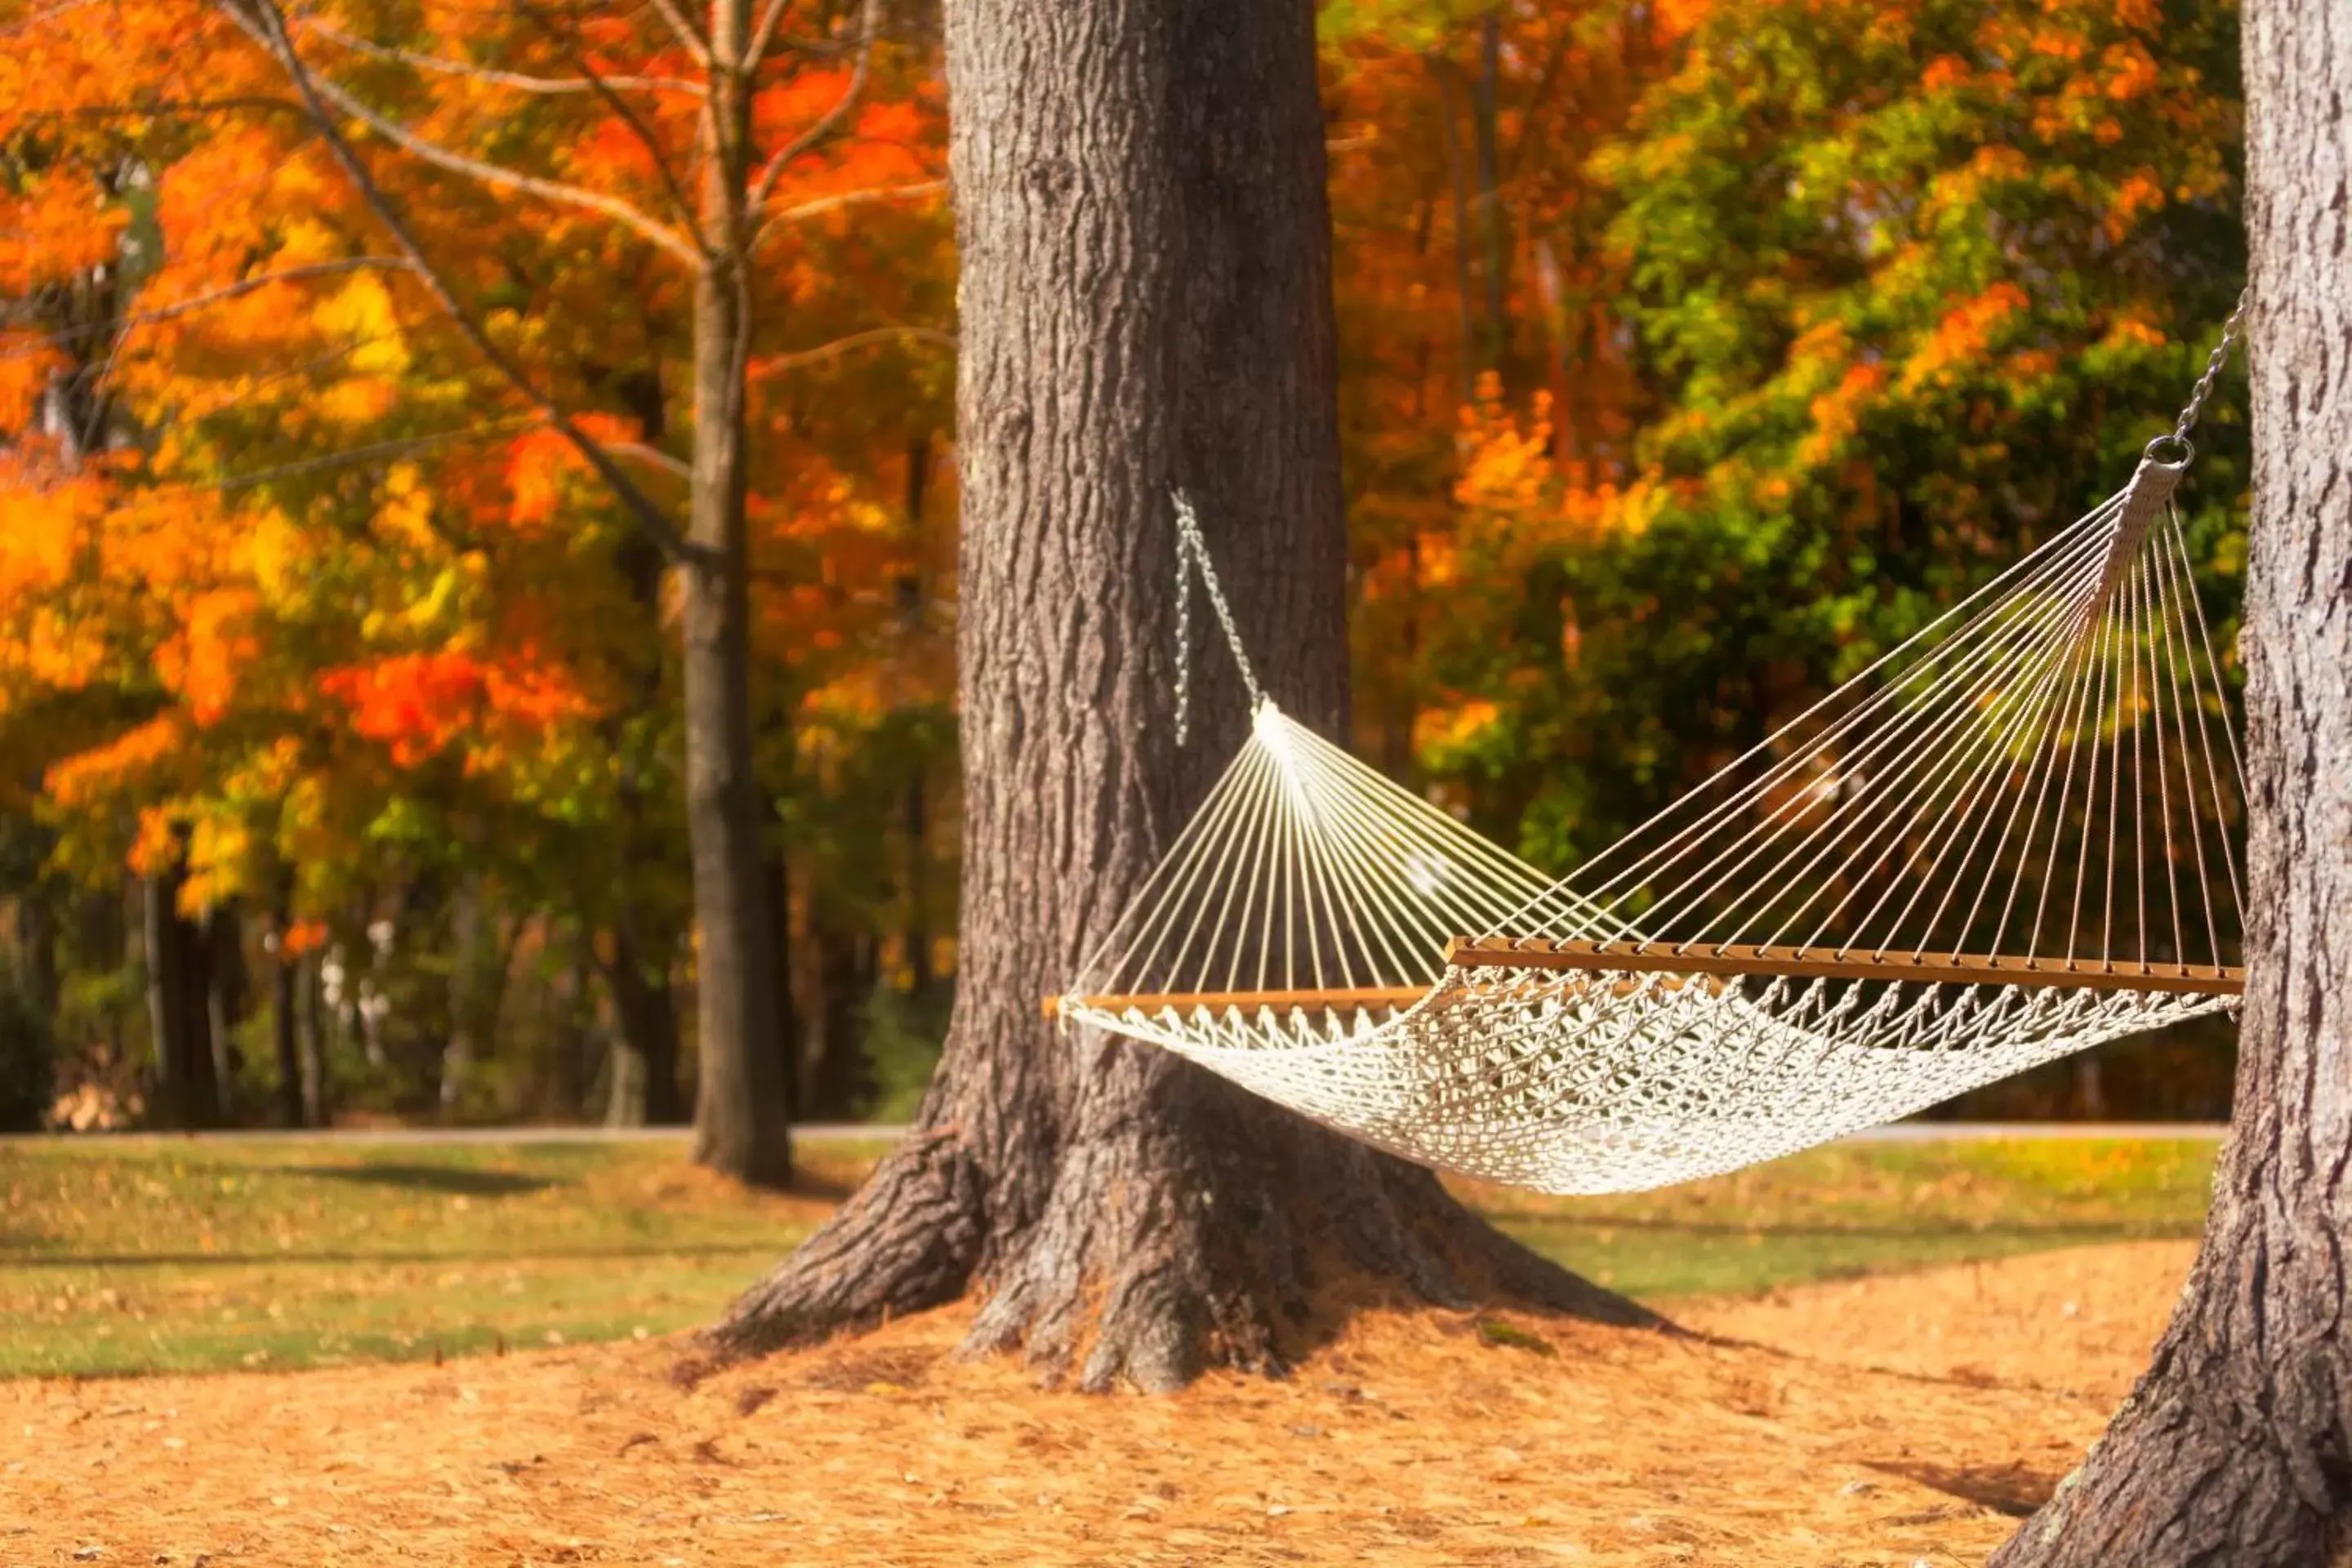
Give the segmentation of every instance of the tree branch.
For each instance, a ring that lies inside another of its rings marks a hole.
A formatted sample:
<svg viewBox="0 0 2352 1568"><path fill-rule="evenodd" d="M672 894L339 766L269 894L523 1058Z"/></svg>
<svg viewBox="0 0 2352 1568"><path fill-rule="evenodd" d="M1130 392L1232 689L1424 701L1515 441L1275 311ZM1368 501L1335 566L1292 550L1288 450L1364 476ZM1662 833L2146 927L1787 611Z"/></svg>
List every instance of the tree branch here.
<svg viewBox="0 0 2352 1568"><path fill-rule="evenodd" d="M433 266L326 106L317 81L296 52L276 0L245 0L252 8L250 16L238 8L237 0L220 0L234 23L274 56L308 107L311 121L367 206L384 227L419 280L464 337L582 456L611 489L667 558L677 563L698 560L701 553L682 537L671 520L599 443L580 428L461 304L445 279Z"/></svg>
<svg viewBox="0 0 2352 1568"><path fill-rule="evenodd" d="M676 38L705 70L713 68L713 57L709 43L678 9L673 0L649 0L652 6L661 16Z"/></svg>
<svg viewBox="0 0 2352 1568"><path fill-rule="evenodd" d="M709 90L703 84L680 78L627 75L601 77L553 78L502 70L375 43L312 18L300 21L301 29L316 34L354 52L429 71L491 84L527 93L554 95L590 93L604 88L625 91L672 92L700 96Z"/></svg>
<svg viewBox="0 0 2352 1568"><path fill-rule="evenodd" d="M898 186L874 187L813 199L763 216L753 240L754 248L772 229L848 208L888 201L911 200L941 193L948 188L948 181L940 179Z"/></svg>
<svg viewBox="0 0 2352 1568"><path fill-rule="evenodd" d="M819 119L770 158L750 192L747 208L756 225L787 164L833 134L843 122L868 81L878 26L879 0L862 0L859 45L851 78L839 100ZM764 52L774 21L782 12L784 0L772 0L758 39L757 49ZM756 69L761 55L758 51L748 55L746 69Z"/></svg>
<svg viewBox="0 0 2352 1568"><path fill-rule="evenodd" d="M918 326L892 326L866 330L847 335L814 348L786 353L764 361L749 370L753 380L827 360L856 348L885 341L911 340L953 350L957 345L956 336L938 330Z"/></svg>
<svg viewBox="0 0 2352 1568"><path fill-rule="evenodd" d="M756 72L765 57L791 0L767 0L738 68L740 73L748 77Z"/></svg>
<svg viewBox="0 0 2352 1568"><path fill-rule="evenodd" d="M305 99L322 98L402 149L436 166L488 185L597 213L620 223L698 269L706 260L699 247L627 202L581 187L544 179L457 153L425 138L380 112L323 75L316 74L301 64L274 0L248 0L257 12L266 12L285 44L268 46L288 70L300 69ZM238 0L219 0L240 29L255 34L238 9Z"/></svg>
<svg viewBox="0 0 2352 1568"><path fill-rule="evenodd" d="M605 443L614 454L633 458L658 468L677 478L691 479L692 475L691 465L676 456L646 443L632 441L614 441Z"/></svg>
<svg viewBox="0 0 2352 1568"><path fill-rule="evenodd" d="M583 79L639 142L652 162L674 212L698 248L708 249L709 238L701 230L693 207L671 167L668 154L646 121L593 67L578 48L574 39L549 21L539 7L522 0L522 8L582 74Z"/></svg>
<svg viewBox="0 0 2352 1568"><path fill-rule="evenodd" d="M278 479L398 458L465 439L502 434L542 422L539 415L489 421L483 424L344 449L265 468L232 475L205 485L191 485L187 489L229 493L259 486Z"/></svg>
<svg viewBox="0 0 2352 1568"><path fill-rule="evenodd" d="M237 110L257 110L301 115L305 112L299 102L260 96L240 96L215 100L165 100L143 104L86 105L66 110L33 111L23 118L26 123L67 120L103 120L152 118Z"/></svg>
<svg viewBox="0 0 2352 1568"><path fill-rule="evenodd" d="M415 270L411 262L403 257L369 256L300 265L251 277L152 310L133 312L75 329L63 329L40 334L40 344L65 342L98 333L167 321L212 304L238 298L272 285L310 278L372 269ZM35 351L31 345L0 353L0 360L21 357Z"/></svg>

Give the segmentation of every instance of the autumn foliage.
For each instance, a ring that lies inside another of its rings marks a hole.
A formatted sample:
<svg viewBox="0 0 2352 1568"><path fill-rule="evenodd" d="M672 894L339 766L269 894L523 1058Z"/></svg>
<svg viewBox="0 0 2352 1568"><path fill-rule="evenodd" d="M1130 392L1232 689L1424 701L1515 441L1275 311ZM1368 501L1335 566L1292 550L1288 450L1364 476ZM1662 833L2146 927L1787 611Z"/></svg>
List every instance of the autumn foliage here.
<svg viewBox="0 0 2352 1568"><path fill-rule="evenodd" d="M331 0L279 7L0 0L0 805L32 851L18 898L169 870L180 910L269 910L283 943L401 984L372 927L399 925L432 988L460 989L487 942L500 996L520 952L601 977L624 936L655 979L688 973L675 579L593 449L660 508L686 493L697 192L679 182L708 127L709 70L666 6ZM2117 482L2185 386L2238 285L2234 16L2066 0L1751 0L1481 5L1441 0L1329 0L1322 14L1357 608L1359 746L1546 862L1565 867ZM890 5L870 51L857 6L780 4L748 114L778 159L747 286L759 328L745 363L755 739L809 1059L866 1026L869 993L907 991L951 963L952 250L941 178L947 111L926 7ZM262 26L271 15L335 100L326 106L442 280L424 277L310 120ZM2200 470L2193 529L2225 612L2241 543L2227 437Z"/></svg>

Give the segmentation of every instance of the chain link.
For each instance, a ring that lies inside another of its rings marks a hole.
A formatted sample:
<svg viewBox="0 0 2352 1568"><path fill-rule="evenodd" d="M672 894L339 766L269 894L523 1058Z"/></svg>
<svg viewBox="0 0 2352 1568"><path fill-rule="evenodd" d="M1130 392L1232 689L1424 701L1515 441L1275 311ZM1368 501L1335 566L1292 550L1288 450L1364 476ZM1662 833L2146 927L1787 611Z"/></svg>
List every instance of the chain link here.
<svg viewBox="0 0 2352 1568"><path fill-rule="evenodd" d="M1191 626L1190 599L1192 577L1196 570L1211 607L1221 626L1249 697L1254 714L1265 700L1216 574L1192 504L1181 489L1171 491L1176 517L1177 634L1175 682L1176 742L1182 747L1188 739L1191 694Z"/></svg>
<svg viewBox="0 0 2352 1568"><path fill-rule="evenodd" d="M2251 299L2251 286L2243 290L2224 322L2220 339L2209 356L2208 362L2172 431L2151 441L2144 454L2153 459L2158 447L2168 442L2179 447L2183 467L2194 458L2195 448L2189 437L2230 358L2231 349L2238 338Z"/></svg>

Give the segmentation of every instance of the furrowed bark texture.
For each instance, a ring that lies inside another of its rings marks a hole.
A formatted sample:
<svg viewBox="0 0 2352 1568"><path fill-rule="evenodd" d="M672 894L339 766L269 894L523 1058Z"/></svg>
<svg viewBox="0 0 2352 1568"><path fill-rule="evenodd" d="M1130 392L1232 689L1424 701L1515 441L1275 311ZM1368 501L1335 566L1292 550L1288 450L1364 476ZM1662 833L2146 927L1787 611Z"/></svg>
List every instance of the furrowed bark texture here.
<svg viewBox="0 0 2352 1568"><path fill-rule="evenodd" d="M2352 1220L2352 14L2337 0L2253 0L2245 12L2251 237L2256 304L2251 334L2255 493L2245 622L2250 789L2249 972L2234 1121L2201 1253L2151 1366L2085 1465L1994 1560L1999 1568L2328 1568L2352 1560L2352 1362L2344 1333L2352 1285L2345 1247Z"/></svg>
<svg viewBox="0 0 2352 1568"><path fill-rule="evenodd" d="M963 465L960 639L965 811L960 984L949 1046L914 1134L821 1234L740 1302L713 1341L736 1354L782 1345L983 1289L972 1349L1023 1348L1052 1375L1072 1369L1085 1386L1174 1387L1209 1363L1277 1370L1307 1342L1317 1293L1350 1275L1449 1303L1493 1291L1632 1322L1640 1310L1517 1249L1451 1201L1429 1174L1314 1128L1160 1052L1044 1023L1038 1000L1060 988L1139 886L1244 733L1246 703L1209 613L1195 605L1194 739L1174 746L1174 484L1191 491L1261 676L1285 710L1330 734L1346 733L1346 638L1327 207L1311 7L1305 0L959 0L946 26L961 273L959 447Z"/></svg>

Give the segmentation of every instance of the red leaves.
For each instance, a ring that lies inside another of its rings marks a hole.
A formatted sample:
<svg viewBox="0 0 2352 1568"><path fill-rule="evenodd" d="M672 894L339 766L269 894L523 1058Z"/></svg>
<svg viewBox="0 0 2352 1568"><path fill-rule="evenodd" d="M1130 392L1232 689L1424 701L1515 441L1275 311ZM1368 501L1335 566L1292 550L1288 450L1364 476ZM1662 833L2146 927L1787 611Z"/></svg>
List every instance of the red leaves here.
<svg viewBox="0 0 2352 1568"><path fill-rule="evenodd" d="M478 718L487 682L482 666L467 654L446 653L398 655L366 665L329 671L320 678L320 689L347 704L354 731L362 736L389 744L395 763L412 767L444 749Z"/></svg>
<svg viewBox="0 0 2352 1568"><path fill-rule="evenodd" d="M355 734L387 746L395 765L413 769L463 741L492 746L594 711L593 707L564 671L526 655L488 662L459 650L401 654L324 672L319 679L320 690L345 705Z"/></svg>

